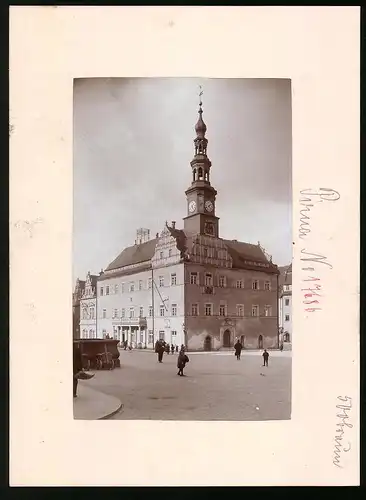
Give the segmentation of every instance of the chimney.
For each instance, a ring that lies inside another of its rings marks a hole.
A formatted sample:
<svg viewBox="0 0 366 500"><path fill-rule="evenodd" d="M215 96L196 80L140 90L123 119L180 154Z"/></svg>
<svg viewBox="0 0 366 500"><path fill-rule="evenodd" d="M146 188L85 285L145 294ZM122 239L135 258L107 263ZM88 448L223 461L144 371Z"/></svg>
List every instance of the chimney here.
<svg viewBox="0 0 366 500"><path fill-rule="evenodd" d="M171 224L172 224L172 228L175 229L176 221L172 221Z"/></svg>

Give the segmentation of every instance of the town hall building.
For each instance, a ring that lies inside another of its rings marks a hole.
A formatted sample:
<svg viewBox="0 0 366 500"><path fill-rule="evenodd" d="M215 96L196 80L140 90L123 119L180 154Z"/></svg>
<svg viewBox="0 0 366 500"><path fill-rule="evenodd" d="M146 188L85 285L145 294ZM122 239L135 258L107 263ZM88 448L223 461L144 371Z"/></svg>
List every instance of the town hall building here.
<svg viewBox="0 0 366 500"><path fill-rule="evenodd" d="M238 338L246 349L275 348L279 345L278 304L278 280L279 270L259 244L251 244L235 240L226 240L220 237L220 223L215 207L217 192L211 184L211 162L207 154L206 126L202 118L202 102L200 102L198 122L195 127L194 156L191 162L191 184L185 192L187 211L181 228L176 227L176 222L166 222L161 232L151 239L149 229L139 229L134 245L125 248L106 268L96 280L97 294L95 304L97 337L111 336L137 347L153 347L157 339L163 339L173 345L185 344L189 350L215 350L232 347Z"/></svg>

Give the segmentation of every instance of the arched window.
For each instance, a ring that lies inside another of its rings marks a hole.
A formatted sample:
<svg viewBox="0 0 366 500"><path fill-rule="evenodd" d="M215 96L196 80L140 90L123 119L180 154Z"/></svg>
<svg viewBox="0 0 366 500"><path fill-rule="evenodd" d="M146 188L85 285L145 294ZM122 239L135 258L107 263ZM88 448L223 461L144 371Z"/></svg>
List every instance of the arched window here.
<svg viewBox="0 0 366 500"><path fill-rule="evenodd" d="M89 333L89 339L92 339L93 337L93 332L90 328Z"/></svg>
<svg viewBox="0 0 366 500"><path fill-rule="evenodd" d="M203 174L201 166L198 170L198 180L202 180L203 178Z"/></svg>

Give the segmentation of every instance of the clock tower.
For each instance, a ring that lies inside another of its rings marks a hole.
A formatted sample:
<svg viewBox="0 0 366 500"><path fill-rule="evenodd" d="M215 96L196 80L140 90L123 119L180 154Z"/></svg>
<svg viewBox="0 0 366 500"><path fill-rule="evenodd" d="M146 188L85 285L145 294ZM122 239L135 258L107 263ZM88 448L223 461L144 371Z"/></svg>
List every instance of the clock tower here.
<svg viewBox="0 0 366 500"><path fill-rule="evenodd" d="M191 185L185 192L187 199L187 215L184 219L184 229L187 234L199 234L216 237L219 237L219 219L215 214L215 204L217 191L210 185L210 175L211 163L207 155L207 147L208 141L205 136L207 128L202 118L202 102L200 99L198 112L199 117L195 126L196 138L194 139L195 153L194 157L190 164L192 169L192 181Z"/></svg>

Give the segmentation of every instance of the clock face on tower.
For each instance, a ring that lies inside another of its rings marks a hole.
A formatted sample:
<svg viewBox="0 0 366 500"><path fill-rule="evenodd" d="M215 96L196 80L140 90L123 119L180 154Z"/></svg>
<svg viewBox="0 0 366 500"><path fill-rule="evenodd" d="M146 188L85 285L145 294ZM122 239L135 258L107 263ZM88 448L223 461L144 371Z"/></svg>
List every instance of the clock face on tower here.
<svg viewBox="0 0 366 500"><path fill-rule="evenodd" d="M191 213L195 211L196 209L196 203L193 199L189 204L188 209L189 207L189 212L191 212Z"/></svg>
<svg viewBox="0 0 366 500"><path fill-rule="evenodd" d="M205 202L205 207L206 211L211 212L212 212L214 207L212 202L209 200Z"/></svg>

